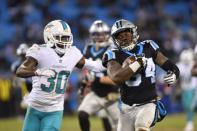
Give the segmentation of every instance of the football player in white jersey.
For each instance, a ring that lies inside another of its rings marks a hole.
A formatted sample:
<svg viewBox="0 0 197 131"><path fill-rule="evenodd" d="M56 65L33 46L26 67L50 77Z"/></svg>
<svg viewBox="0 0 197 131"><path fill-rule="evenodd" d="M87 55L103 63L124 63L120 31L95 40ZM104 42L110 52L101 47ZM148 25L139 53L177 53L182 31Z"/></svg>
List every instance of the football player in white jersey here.
<svg viewBox="0 0 197 131"><path fill-rule="evenodd" d="M96 71L103 71L104 69L101 62L97 61L88 60L84 58L81 52L74 46L72 46L73 42L73 36L70 29L69 25L65 22L61 20L54 20L46 25L44 29L44 39L46 44L41 46L35 45L28 49L26 53L26 59L16 71L16 75L23 78L32 77L33 88L29 96L27 101L29 106L26 115L23 127L23 131L59 131L60 129L63 113L64 95L68 78L74 68L75 67L82 68L84 67Z"/></svg>
<svg viewBox="0 0 197 131"><path fill-rule="evenodd" d="M194 64L194 54L192 49L186 49L181 52L180 59L177 65L179 67L180 73L180 81L179 81L181 89L182 89L182 104L187 116L187 123L184 131L193 131L194 129L193 120L194 116L195 100L195 94L196 82L196 78L194 77L192 77L191 71Z"/></svg>

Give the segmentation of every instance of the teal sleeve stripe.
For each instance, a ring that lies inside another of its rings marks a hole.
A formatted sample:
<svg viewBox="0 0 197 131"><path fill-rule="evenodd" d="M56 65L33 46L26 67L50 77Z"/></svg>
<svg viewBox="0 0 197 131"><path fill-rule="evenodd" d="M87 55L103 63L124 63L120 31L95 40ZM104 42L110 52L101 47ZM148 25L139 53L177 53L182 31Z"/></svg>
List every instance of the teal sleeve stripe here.
<svg viewBox="0 0 197 131"><path fill-rule="evenodd" d="M61 20L60 23L61 23L64 30L68 28L66 23L65 22Z"/></svg>
<svg viewBox="0 0 197 131"><path fill-rule="evenodd" d="M154 41L150 41L151 46L155 49L154 50L160 49L159 48L159 47Z"/></svg>

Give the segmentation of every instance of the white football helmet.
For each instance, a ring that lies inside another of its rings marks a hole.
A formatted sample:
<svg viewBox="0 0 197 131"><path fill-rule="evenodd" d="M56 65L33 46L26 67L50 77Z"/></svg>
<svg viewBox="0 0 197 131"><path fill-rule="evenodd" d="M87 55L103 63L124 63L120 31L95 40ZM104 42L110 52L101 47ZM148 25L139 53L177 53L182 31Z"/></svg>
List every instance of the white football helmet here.
<svg viewBox="0 0 197 131"><path fill-rule="evenodd" d="M101 20L97 20L95 21L94 21L92 25L90 27L89 31L91 40L95 43L102 47L105 46L106 46L110 43L108 41L110 37L110 29L108 25L104 22Z"/></svg>
<svg viewBox="0 0 197 131"><path fill-rule="evenodd" d="M72 46L73 42L73 36L71 32L71 30L69 26L65 21L59 20L56 20L52 21L45 26L44 31L44 40L46 44L50 47L54 47L55 45L55 48L56 52L60 54L64 54L68 48Z"/></svg>
<svg viewBox="0 0 197 131"><path fill-rule="evenodd" d="M186 64L190 64L194 62L194 53L192 49L190 47L189 49L183 50L180 55L180 61Z"/></svg>
<svg viewBox="0 0 197 131"><path fill-rule="evenodd" d="M135 26L132 22L122 19L117 21L116 21L112 27L111 31L111 35L115 44L119 49L128 51L129 50L133 49L135 46L139 37L139 35L137 33L137 26ZM132 42L130 43L126 43L123 45L119 43L116 37L117 34L121 32L125 32L123 31L128 30L131 32L132 36Z"/></svg>
<svg viewBox="0 0 197 131"><path fill-rule="evenodd" d="M26 43L21 43L17 49L16 52L17 55L25 55L27 50L28 50L29 47L28 46Z"/></svg>

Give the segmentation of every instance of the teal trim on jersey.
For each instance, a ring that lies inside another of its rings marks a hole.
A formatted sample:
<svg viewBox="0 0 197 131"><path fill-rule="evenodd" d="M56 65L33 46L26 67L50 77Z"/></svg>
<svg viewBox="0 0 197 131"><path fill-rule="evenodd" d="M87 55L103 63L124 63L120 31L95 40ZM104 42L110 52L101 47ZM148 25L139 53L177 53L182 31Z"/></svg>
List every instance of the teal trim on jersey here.
<svg viewBox="0 0 197 131"><path fill-rule="evenodd" d="M60 20L60 24L61 23L64 30L68 28L68 26L64 21Z"/></svg>
<svg viewBox="0 0 197 131"><path fill-rule="evenodd" d="M124 52L130 56L138 55L142 54L143 50L143 45L141 44L137 44L137 45L139 48L137 52L138 53L134 53L127 51L128 52L124 51L122 52Z"/></svg>
<svg viewBox="0 0 197 131"><path fill-rule="evenodd" d="M151 46L155 49L153 50L157 50L159 47L154 41L150 40L150 42Z"/></svg>
<svg viewBox="0 0 197 131"><path fill-rule="evenodd" d="M63 109L62 111L46 112L42 112L35 109L31 107L28 107L24 122L24 123L22 131L59 131L61 126L63 115Z"/></svg>
<svg viewBox="0 0 197 131"><path fill-rule="evenodd" d="M110 51L106 51L108 52L106 53L108 57L108 62L110 60L115 59L115 55L114 52Z"/></svg>
<svg viewBox="0 0 197 131"><path fill-rule="evenodd" d="M139 51L138 49L137 55L142 54L143 50L143 45L139 44L136 46L139 46Z"/></svg>
<svg viewBox="0 0 197 131"><path fill-rule="evenodd" d="M95 48L97 47L93 46L90 48L90 50L91 54L95 57L99 55L105 51L105 50L106 49L102 48L97 51L96 50Z"/></svg>

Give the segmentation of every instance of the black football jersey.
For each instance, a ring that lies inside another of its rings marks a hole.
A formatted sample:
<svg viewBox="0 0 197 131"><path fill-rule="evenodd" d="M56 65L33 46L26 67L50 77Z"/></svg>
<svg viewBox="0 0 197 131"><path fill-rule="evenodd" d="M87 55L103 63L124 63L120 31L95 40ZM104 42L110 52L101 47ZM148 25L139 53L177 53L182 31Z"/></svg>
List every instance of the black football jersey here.
<svg viewBox="0 0 197 131"><path fill-rule="evenodd" d="M87 45L83 53L84 55L87 59L98 60L102 61L103 54L111 47L109 46L103 47L98 50L95 49L95 45L93 44L89 44L91 45ZM115 88L117 87L111 85L105 84L100 83L98 80L95 80L92 85L92 91L94 91L98 96L103 97L107 96L108 93L113 92L118 92L118 88ZM105 71L101 72L91 72L94 73L95 77L100 78L98 77L106 76L107 74L107 72Z"/></svg>
<svg viewBox="0 0 197 131"><path fill-rule="evenodd" d="M132 55L144 55L147 59L147 65L145 69L141 70L129 79L131 80L126 81L121 85L120 86L121 100L125 103L129 105L143 103L147 102L156 98L157 97L156 92L155 86L156 78L155 79L156 72L156 68L155 59L157 54L159 50L159 46L153 41L151 40L147 40L137 44L134 49L128 52L123 51L116 49L109 50L104 54L103 59L103 64L106 68L107 62L108 62L112 60L116 61L122 65L122 64L126 58Z"/></svg>

